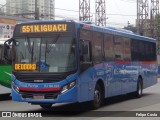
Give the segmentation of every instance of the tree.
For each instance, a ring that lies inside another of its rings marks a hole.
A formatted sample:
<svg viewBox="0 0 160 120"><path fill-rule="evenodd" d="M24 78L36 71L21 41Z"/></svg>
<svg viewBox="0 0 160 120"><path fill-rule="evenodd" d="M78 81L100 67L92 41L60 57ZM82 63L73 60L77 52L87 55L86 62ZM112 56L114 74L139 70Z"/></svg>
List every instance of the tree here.
<svg viewBox="0 0 160 120"><path fill-rule="evenodd" d="M129 25L123 28L124 29L129 30L133 32L133 33L137 33L137 28L132 25Z"/></svg>

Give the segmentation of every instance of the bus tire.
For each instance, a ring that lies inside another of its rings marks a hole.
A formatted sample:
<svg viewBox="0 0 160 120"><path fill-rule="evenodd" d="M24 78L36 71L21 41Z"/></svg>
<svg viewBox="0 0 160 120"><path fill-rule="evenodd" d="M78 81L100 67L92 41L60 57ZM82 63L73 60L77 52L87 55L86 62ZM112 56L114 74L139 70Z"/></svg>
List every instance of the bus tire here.
<svg viewBox="0 0 160 120"><path fill-rule="evenodd" d="M46 110L48 110L52 108L52 104L40 104L40 107Z"/></svg>
<svg viewBox="0 0 160 120"><path fill-rule="evenodd" d="M143 92L143 83L141 78L138 78L137 87L137 91L136 89L135 96L136 98L140 98L142 96Z"/></svg>
<svg viewBox="0 0 160 120"><path fill-rule="evenodd" d="M91 105L92 109L97 109L102 105L103 99L103 92L101 87L100 84L97 84L94 91L94 97L93 95L94 98Z"/></svg>
<svg viewBox="0 0 160 120"><path fill-rule="evenodd" d="M8 93L4 94L0 94L0 100L3 99L3 100L7 100L11 99L11 93Z"/></svg>

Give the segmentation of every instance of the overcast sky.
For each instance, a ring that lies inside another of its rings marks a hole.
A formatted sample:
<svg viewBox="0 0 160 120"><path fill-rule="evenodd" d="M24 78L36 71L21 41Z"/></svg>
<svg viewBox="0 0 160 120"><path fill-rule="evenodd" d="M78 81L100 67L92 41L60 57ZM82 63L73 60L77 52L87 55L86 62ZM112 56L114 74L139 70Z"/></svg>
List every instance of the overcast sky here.
<svg viewBox="0 0 160 120"><path fill-rule="evenodd" d="M106 0L106 7L107 21L107 25L116 26L120 27L123 26L127 26L128 21L129 21L131 25L132 23L134 26L137 12L136 1L138 0ZM79 8L79 0L55 0L55 8L56 8L55 12L56 16L60 16L68 18L77 19L78 21L79 12L78 14ZM93 3L97 0L90 0L91 4L91 15L93 15L94 16L95 12L95 4ZM5 4L5 0L0 0L0 4ZM74 11L70 11L60 10L61 9L73 10ZM93 18L92 16L92 18L94 22L94 17Z"/></svg>

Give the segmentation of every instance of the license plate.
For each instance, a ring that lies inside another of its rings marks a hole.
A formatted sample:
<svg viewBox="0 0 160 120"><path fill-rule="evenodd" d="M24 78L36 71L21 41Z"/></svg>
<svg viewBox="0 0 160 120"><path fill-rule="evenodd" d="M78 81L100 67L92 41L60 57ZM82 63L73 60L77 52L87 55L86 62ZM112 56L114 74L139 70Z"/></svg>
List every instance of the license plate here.
<svg viewBox="0 0 160 120"><path fill-rule="evenodd" d="M44 95L35 95L34 94L33 99L44 99Z"/></svg>

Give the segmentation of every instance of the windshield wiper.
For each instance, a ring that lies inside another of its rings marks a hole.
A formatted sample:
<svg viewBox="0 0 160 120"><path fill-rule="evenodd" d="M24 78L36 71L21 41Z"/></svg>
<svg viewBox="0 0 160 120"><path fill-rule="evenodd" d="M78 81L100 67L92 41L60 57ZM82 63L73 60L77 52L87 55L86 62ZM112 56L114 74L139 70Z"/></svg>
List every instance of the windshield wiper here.
<svg viewBox="0 0 160 120"><path fill-rule="evenodd" d="M31 55L31 61L33 61L33 57L34 45L34 40L32 45L31 46L30 38L27 37L26 42L27 40L27 45L28 51Z"/></svg>
<svg viewBox="0 0 160 120"><path fill-rule="evenodd" d="M28 37L26 39L28 51L30 54L32 53L30 40Z"/></svg>

